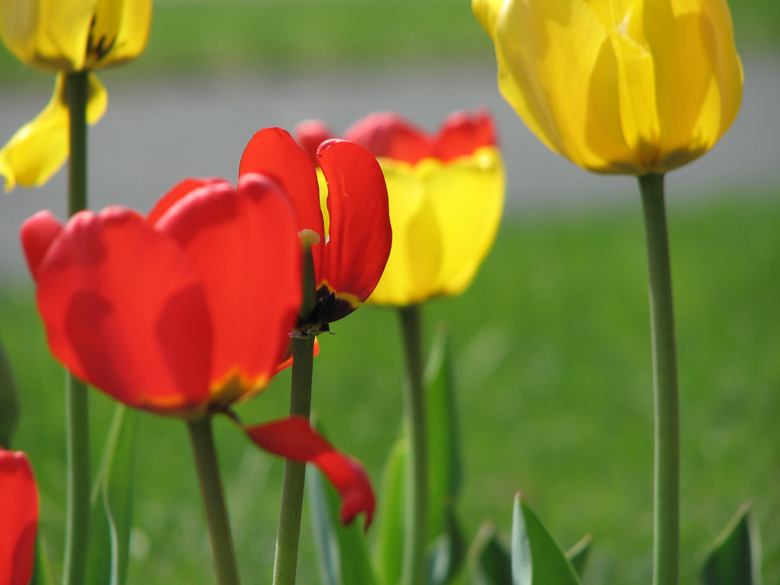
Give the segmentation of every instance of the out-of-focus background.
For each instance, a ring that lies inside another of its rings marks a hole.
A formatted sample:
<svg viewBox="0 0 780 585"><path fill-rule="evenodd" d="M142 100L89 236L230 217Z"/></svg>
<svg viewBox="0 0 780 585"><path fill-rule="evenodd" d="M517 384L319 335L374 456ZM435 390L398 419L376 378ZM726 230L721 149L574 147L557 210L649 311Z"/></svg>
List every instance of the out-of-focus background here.
<svg viewBox="0 0 780 585"><path fill-rule="evenodd" d="M452 332L466 478L459 510L469 540L487 518L508 535L513 493L521 490L564 549L590 531L596 539L584 583L647 583L651 573L652 413L646 262L638 189L633 178L592 176L548 151L524 126L497 92L493 47L464 0L161 0L156 3L149 47L133 64L99 73L111 96L105 118L90 131L90 198L93 209L116 203L144 210L183 176L236 176L239 156L253 132L265 126L291 127L305 118L322 118L338 133L371 111L396 110L431 131L452 111L487 106L495 113L507 168L508 189L505 218L495 246L471 288L459 298L434 301L423 310L428 337L442 320ZM667 176L680 365L682 440L682 513L683 583L692 583L709 546L743 500L751 500L763 534L765 581L780 584L780 241L780 8L777 0L734 0L731 6L746 75L741 115L718 145L702 159ZM60 560L64 519L63 370L49 357L16 237L21 220L45 207L64 217L65 171L44 187L0 195L0 334L14 368L24 411L14 446L29 452L42 488L42 526L56 566ZM365 307L334 327L315 363L314 404L336 445L364 461L376 486L381 482L382 463L400 427L402 366L396 318L392 311ZM186 432L181 422L140 414L135 525L129 582L212 584L210 553ZM283 461L254 450L227 421L218 421L217 434L242 575L246 583L270 582ZM0 52L0 142L37 114L50 98L54 77L27 69L2 48ZM290 377L282 374L263 395L240 408L244 420L258 422L285 415ZM113 405L93 392L95 460L99 454ZM307 518L302 541L300 583L319 582Z"/></svg>

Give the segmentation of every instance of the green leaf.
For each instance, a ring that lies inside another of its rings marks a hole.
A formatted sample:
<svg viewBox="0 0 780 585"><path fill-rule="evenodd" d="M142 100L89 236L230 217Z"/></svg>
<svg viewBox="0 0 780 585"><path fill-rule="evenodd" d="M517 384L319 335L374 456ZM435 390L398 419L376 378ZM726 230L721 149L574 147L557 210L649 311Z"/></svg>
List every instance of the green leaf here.
<svg viewBox="0 0 780 585"><path fill-rule="evenodd" d="M374 585L376 581L368 555L365 537L358 522L353 522L348 526L342 525L339 519L341 501L336 491L329 483L325 482L321 473L313 465L309 465L307 471L307 480L311 507L315 541L318 550L323 581L325 585Z"/></svg>
<svg viewBox="0 0 780 585"><path fill-rule="evenodd" d="M430 542L447 531L447 512L454 507L460 491L462 479L452 367L451 353L448 341L448 333L445 327L439 326L424 376L426 419L428 438L429 503L428 533Z"/></svg>
<svg viewBox="0 0 780 585"><path fill-rule="evenodd" d="M760 585L761 581L760 540L757 528L752 521L749 503L745 503L740 508L719 537L716 540L701 573L701 580L706 585Z"/></svg>
<svg viewBox="0 0 780 585"><path fill-rule="evenodd" d="M469 555L471 562L474 585L512 585L512 562L509 554L497 538L495 527L489 523L484 523L471 548Z"/></svg>
<svg viewBox="0 0 780 585"><path fill-rule="evenodd" d="M92 494L92 512L90 526L90 544L85 585L124 585L127 574L130 534L132 528L135 428L135 413L122 405L117 405L112 425L107 438L100 467Z"/></svg>
<svg viewBox="0 0 780 585"><path fill-rule="evenodd" d="M393 446L386 462L379 500L379 508L377 512L376 541L374 552L374 559L380 582L386 585L395 585L400 582L401 578L404 542L404 531L406 476L406 465L408 446L407 440L402 436Z"/></svg>
<svg viewBox="0 0 780 585"><path fill-rule="evenodd" d="M448 506L445 517L446 523L445 530L432 544L428 559L428 585L445 585L453 582L462 566L466 552L466 545L453 508Z"/></svg>
<svg viewBox="0 0 780 585"><path fill-rule="evenodd" d="M36 550L33 573L30 583L30 585L54 585L55 583L52 572L45 540L39 529L36 541Z"/></svg>
<svg viewBox="0 0 780 585"><path fill-rule="evenodd" d="M555 542L533 512L518 494L515 498L512 533L512 585L580 585L580 581L571 565L560 548Z"/></svg>
<svg viewBox="0 0 780 585"><path fill-rule="evenodd" d="M593 538L592 534L587 534L566 553L566 557L579 577L582 577L588 558Z"/></svg>

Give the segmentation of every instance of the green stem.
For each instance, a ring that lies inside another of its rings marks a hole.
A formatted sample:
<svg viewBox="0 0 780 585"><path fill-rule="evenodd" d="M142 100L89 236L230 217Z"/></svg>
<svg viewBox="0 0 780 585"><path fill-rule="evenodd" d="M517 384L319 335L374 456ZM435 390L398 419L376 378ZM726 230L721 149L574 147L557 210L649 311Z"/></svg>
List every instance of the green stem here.
<svg viewBox="0 0 780 585"><path fill-rule="evenodd" d="M428 493L427 460L427 441L424 391L423 386L423 360L420 305L410 305L399 309L400 320L403 334L407 371L407 378L405 386L405 402L407 433L410 441L407 469L406 508L402 578L402 585L422 585L425 580L425 551L427 543Z"/></svg>
<svg viewBox="0 0 780 585"><path fill-rule="evenodd" d="M88 547L90 512L90 469L89 410L87 386L68 372L66 378L67 453L68 460L67 493L67 517L63 585L81 585L84 580ZM87 149L86 112L88 93L88 73L84 71L67 74L66 87L70 119L70 149L68 190L68 211L71 216L87 207L87 178L86 167Z"/></svg>
<svg viewBox="0 0 780 585"><path fill-rule="evenodd" d="M217 458L212 434L212 417L208 416L200 420L188 421L188 425L202 497L204 501L218 585L238 585L239 581L229 520L226 508Z"/></svg>
<svg viewBox="0 0 780 585"><path fill-rule="evenodd" d="M650 306L653 353L655 429L654 492L654 585L677 585L679 581L679 413L676 357L671 279L664 197L664 176L660 174L648 174L639 178L644 212L649 264Z"/></svg>
<svg viewBox="0 0 780 585"><path fill-rule="evenodd" d="M296 581L297 563L304 490L306 465L286 459L284 472L276 548L273 581L273 585L294 585ZM292 343L293 360L290 414L309 418L311 406L314 336L293 338ZM309 315L316 302L316 290L313 261L309 247L304 252L303 299L301 313L304 317Z"/></svg>
<svg viewBox="0 0 780 585"><path fill-rule="evenodd" d="M13 434L17 426L19 418L19 403L18 396L11 368L5 350L0 340L0 448L11 450L11 443Z"/></svg>

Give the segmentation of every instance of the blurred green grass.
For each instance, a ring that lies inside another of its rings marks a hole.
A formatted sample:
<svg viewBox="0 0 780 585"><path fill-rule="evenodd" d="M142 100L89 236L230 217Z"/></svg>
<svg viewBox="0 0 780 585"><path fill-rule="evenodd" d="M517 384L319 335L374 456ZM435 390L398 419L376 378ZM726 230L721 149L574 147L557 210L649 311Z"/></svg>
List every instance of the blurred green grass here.
<svg viewBox="0 0 780 585"><path fill-rule="evenodd" d="M638 194L626 193L636 204L616 210L509 218L473 286L461 297L432 302L423 310L429 338L438 322L449 323L456 360L459 409L466 477L460 510L469 539L473 538L481 521L489 517L508 535L513 494L520 489L564 548L593 531L595 543L586 585L649 583L651 567L652 447L651 368L645 251ZM780 192L745 199L737 192L689 206L671 206L670 227L679 342L682 436L682 583L691 584L709 546L742 502L751 499L764 536L766 584L780 583L780 345ZM336 335L322 338L322 351L315 364L314 404L337 446L361 458L379 486L383 460L400 425L402 372L397 319L392 310L365 307L334 327ZM144 414L140 417L134 549L129 582L212 584L209 548L184 423ZM6 285L0 289L0 332L18 379L24 411L15 446L29 451L41 484L43 529L55 558L59 561L64 511L63 373L48 355L29 285ZM227 420L215 425L244 581L266 583L270 581L282 465L280 460L255 451ZM283 373L265 393L240 408L243 420L257 422L285 415L289 377ZM92 395L96 460L113 406L96 391ZM306 518L299 582L310 584L319 582Z"/></svg>
<svg viewBox="0 0 780 585"><path fill-rule="evenodd" d="M182 1L155 2L150 40L144 55L124 68L124 75L157 76L260 70L320 69L324 68L415 64L420 61L468 61L493 59L493 48L489 38L473 16L469 0L212 0ZM775 0L732 0L731 5L738 47L745 52L776 51L780 45L780 3ZM30 70L14 58L4 47L0 51L0 84L7 86L20 83L43 82L45 74Z"/></svg>

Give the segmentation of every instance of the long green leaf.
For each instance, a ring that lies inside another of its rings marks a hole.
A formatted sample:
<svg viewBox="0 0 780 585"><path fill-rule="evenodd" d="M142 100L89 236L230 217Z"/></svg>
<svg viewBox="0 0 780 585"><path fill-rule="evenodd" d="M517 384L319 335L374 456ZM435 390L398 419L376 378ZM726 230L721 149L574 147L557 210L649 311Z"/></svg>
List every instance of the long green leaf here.
<svg viewBox="0 0 780 585"><path fill-rule="evenodd" d="M404 529L403 520L405 513L406 462L408 446L407 440L403 436L396 443L391 450L386 463L378 505L376 529L377 533L374 551L374 560L379 580L383 585L396 585L401 581L401 577L404 542Z"/></svg>
<svg viewBox="0 0 780 585"><path fill-rule="evenodd" d="M593 538L592 534L588 534L566 552L566 557L579 577L582 578L589 554Z"/></svg>
<svg viewBox="0 0 780 585"><path fill-rule="evenodd" d="M555 542L533 512L518 494L515 498L512 534L512 576L513 585L580 585L580 581L571 565L560 548Z"/></svg>
<svg viewBox="0 0 780 585"><path fill-rule="evenodd" d="M90 527L90 544L85 585L124 585L127 575L130 535L132 529L135 428L135 413L118 404L105 446L101 464L92 494L92 511Z"/></svg>
<svg viewBox="0 0 780 585"><path fill-rule="evenodd" d="M749 503L745 503L740 508L719 537L716 540L701 573L701 580L706 585L760 585L761 581L760 569L761 565L760 540L757 529L752 521Z"/></svg>
<svg viewBox="0 0 780 585"><path fill-rule="evenodd" d="M315 530L315 537L320 554L323 582L327 585L374 585L376 581L367 551L366 540L359 522L355 521L348 526L342 525L339 519L341 502L334 488L323 480L322 473L310 464L307 470L307 480Z"/></svg>
<svg viewBox="0 0 780 585"><path fill-rule="evenodd" d="M462 478L451 356L446 327L439 326L424 375L426 408L426 421L428 437L429 503L428 533L430 542L447 531L447 518L448 510L453 509L460 490Z"/></svg>
<svg viewBox="0 0 780 585"><path fill-rule="evenodd" d="M446 525L444 532L433 542L428 559L428 585L446 585L454 582L463 564L466 553L466 545L453 508L448 506L445 517Z"/></svg>
<svg viewBox="0 0 780 585"><path fill-rule="evenodd" d="M469 556L471 561L472 577L474 585L512 585L512 562L509 554L497 538L495 527L489 523L485 523L481 528L469 552Z"/></svg>

